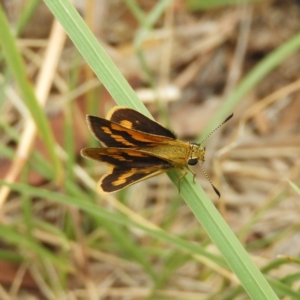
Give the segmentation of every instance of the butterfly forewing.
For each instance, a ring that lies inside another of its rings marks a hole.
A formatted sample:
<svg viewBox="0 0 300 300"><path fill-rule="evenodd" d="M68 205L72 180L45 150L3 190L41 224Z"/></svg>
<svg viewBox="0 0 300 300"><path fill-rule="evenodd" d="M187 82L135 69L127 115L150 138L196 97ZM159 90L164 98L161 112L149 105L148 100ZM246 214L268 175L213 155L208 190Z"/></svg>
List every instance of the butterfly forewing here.
<svg viewBox="0 0 300 300"><path fill-rule="evenodd" d="M155 121L154 121L142 114L135 110L125 107L113 107L109 112L106 118L111 121L119 124L127 128L151 134L156 135L167 137L175 139L175 135L169 130L165 128Z"/></svg>
<svg viewBox="0 0 300 300"><path fill-rule="evenodd" d="M153 147L159 144L166 144L169 140L173 140L173 138L165 137L158 135L148 134L140 131L134 130L111 121L106 119L101 118L94 116L87 116L88 123L91 130L96 138L104 145L108 147L132 148L143 147Z"/></svg>
<svg viewBox="0 0 300 300"><path fill-rule="evenodd" d="M87 148L82 150L82 155L109 164L110 168L107 174L102 177L99 181L99 189L105 193L111 193L138 182L166 171L174 167L169 162L162 159L137 150L114 148Z"/></svg>

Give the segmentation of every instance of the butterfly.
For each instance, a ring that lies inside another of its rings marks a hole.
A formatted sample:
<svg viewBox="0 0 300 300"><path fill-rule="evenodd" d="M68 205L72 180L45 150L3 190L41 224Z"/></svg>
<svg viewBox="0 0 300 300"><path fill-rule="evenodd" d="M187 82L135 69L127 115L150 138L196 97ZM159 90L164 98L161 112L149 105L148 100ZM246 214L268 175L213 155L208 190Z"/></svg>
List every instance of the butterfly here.
<svg viewBox="0 0 300 300"><path fill-rule="evenodd" d="M200 145L202 144L179 141L172 132L161 125L135 110L127 107L114 106L104 119L96 116L87 116L88 127L97 140L102 144L103 148L86 148L81 150L81 156L105 163L109 166L108 173L102 176L98 183L98 188L101 193L112 193L134 184L172 169L188 169L195 177L195 173L188 167L205 161L205 148ZM210 136L213 132L230 119L234 115L232 114L224 121L210 134L205 139ZM208 178L213 188L220 198L220 193ZM187 174L186 170L179 178L179 184L181 179Z"/></svg>

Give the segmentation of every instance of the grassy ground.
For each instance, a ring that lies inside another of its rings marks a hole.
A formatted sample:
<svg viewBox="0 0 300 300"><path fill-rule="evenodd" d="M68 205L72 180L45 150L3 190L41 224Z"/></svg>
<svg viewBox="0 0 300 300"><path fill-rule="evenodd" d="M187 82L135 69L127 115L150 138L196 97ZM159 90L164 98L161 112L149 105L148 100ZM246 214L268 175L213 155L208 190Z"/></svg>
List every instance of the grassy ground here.
<svg viewBox="0 0 300 300"><path fill-rule="evenodd" d="M94 1L77 8L84 20L76 12L68 1L31 1L3 1L0 13L0 56L1 60L0 135L1 186L0 193L0 299L208 299L213 300L250 299L299 299L300 267L299 205L300 153L299 123L300 119L300 34L300 6L294 1L244 1L239 7L229 1ZM178 193L178 170L141 182L116 194L100 195L97 191L97 181L107 170L106 165L81 158L81 148L99 146L89 131L85 119L86 114L104 117L109 109L116 105L130 106L156 119L174 132L181 140L202 142L206 135L233 111L234 117L204 142L207 149L204 168L221 194L220 200L198 166L192 168L197 175L195 184L190 174L183 179Z"/></svg>

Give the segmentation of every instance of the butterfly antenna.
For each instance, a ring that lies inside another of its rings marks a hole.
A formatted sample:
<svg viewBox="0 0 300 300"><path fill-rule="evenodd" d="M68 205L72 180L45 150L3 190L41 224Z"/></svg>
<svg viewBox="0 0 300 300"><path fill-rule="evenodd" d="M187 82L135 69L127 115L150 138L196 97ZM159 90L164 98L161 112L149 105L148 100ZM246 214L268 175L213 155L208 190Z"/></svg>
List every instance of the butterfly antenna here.
<svg viewBox="0 0 300 300"><path fill-rule="evenodd" d="M233 117L233 113L230 115L218 126L205 137L200 144L200 145L206 140L216 131L224 124Z"/></svg>
<svg viewBox="0 0 300 300"><path fill-rule="evenodd" d="M200 166L202 170L202 171L211 185L218 197L220 198L221 195L217 188L215 187L210 178L206 172L203 166L202 165L201 163Z"/></svg>

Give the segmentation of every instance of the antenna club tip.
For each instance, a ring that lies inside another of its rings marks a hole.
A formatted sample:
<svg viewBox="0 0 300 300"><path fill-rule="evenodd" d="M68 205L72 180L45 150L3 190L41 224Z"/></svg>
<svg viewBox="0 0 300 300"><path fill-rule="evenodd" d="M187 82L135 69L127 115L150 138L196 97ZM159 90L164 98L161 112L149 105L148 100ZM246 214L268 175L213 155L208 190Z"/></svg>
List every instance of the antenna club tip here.
<svg viewBox="0 0 300 300"><path fill-rule="evenodd" d="M212 186L214 190L218 197L219 199L221 196L221 195L217 188L214 186Z"/></svg>
<svg viewBox="0 0 300 300"><path fill-rule="evenodd" d="M223 124L232 118L234 114L232 112L223 122Z"/></svg>

